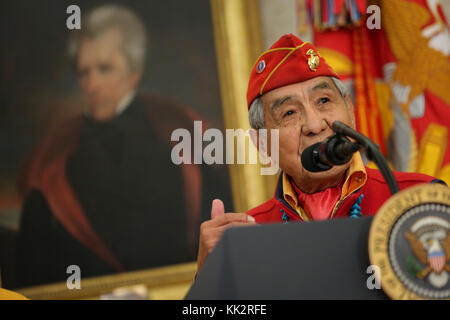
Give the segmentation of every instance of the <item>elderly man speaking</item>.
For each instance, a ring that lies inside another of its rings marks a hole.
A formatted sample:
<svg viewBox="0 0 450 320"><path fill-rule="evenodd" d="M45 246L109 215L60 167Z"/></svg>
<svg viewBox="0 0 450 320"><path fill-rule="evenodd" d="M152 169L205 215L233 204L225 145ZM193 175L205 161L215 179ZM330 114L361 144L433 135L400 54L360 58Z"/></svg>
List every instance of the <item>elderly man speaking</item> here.
<svg viewBox="0 0 450 320"><path fill-rule="evenodd" d="M250 125L255 129L279 129L279 165L282 169L273 198L246 213L225 213L223 204L219 199L212 202L211 219L201 224L200 243L197 262L199 269L227 227L249 225L257 223L268 223L319 220L346 217L370 216L375 214L380 207L390 196L389 187L379 171L365 167L359 153L355 154L349 163L333 167L328 171L312 173L303 168L300 155L308 147L334 134L331 126L334 121L340 121L355 129L354 107L341 81L333 70L310 43L302 41L291 34L283 36L267 51L260 55L251 72L247 93ZM433 182L434 178L422 174L394 172L399 188L403 189L418 183Z"/></svg>

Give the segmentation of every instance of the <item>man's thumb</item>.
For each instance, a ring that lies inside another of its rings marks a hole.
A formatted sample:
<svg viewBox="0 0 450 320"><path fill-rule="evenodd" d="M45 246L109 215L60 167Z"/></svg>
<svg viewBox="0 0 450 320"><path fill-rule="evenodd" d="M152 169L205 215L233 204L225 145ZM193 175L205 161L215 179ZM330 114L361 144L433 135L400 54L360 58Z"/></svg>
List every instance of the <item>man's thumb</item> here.
<svg viewBox="0 0 450 320"><path fill-rule="evenodd" d="M223 202L219 199L214 199L212 203L211 214L211 219L225 214L225 210Z"/></svg>

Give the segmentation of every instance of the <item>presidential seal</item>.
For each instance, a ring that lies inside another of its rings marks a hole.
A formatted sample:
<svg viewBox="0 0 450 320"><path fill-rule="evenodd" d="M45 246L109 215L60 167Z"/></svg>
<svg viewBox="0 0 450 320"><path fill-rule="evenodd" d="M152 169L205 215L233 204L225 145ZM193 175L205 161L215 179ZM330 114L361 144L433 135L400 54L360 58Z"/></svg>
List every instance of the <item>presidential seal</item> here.
<svg viewBox="0 0 450 320"><path fill-rule="evenodd" d="M383 290L391 299L450 299L450 188L436 184L425 184L412 187L396 194L383 204L372 222L369 235L369 256L371 264L379 266L381 273L380 282Z"/></svg>

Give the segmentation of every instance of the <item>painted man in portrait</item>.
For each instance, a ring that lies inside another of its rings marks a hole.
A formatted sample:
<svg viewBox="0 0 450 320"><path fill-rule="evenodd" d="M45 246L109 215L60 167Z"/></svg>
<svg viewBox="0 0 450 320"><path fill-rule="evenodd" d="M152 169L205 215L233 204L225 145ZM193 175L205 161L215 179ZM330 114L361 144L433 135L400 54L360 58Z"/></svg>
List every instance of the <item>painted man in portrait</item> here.
<svg viewBox="0 0 450 320"><path fill-rule="evenodd" d="M145 27L133 12L115 5L106 5L97 8L82 17L82 29L72 33L69 43L69 54L76 70L78 81L86 106L80 114L66 120L50 132L30 157L19 183L24 197L20 226L16 275L18 287L61 281L67 279L66 268L71 265L80 266L82 277L87 277L186 262L194 259L199 226L203 217L209 214L210 203L214 196L214 185L222 187L229 182L211 167L196 165L174 165L171 160L171 132L178 128L193 128L193 120L203 120L195 111L169 98L139 92L138 87L143 74L148 43Z"/></svg>

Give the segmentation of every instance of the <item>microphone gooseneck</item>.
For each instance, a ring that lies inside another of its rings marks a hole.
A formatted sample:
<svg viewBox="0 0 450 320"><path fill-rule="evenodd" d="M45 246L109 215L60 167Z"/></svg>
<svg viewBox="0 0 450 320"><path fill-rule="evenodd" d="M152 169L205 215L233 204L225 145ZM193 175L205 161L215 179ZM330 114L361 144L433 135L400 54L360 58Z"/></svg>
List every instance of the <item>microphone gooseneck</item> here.
<svg viewBox="0 0 450 320"><path fill-rule="evenodd" d="M317 143L305 149L301 156L302 165L307 170L311 172L319 172L329 170L332 166L345 164L351 160L353 153L363 148L368 159L375 163L386 181L392 194L394 194L399 191L398 185L394 175L388 165L386 160L380 150L378 146L367 137L358 132L339 121L335 121L332 125L332 129L336 134L322 142ZM353 138L356 142L350 141L347 137Z"/></svg>
<svg viewBox="0 0 450 320"><path fill-rule="evenodd" d="M358 132L339 121L335 121L332 125L332 128L337 134L341 134L352 138L358 142L365 151L367 158L375 163L386 181L390 189L392 195L398 192L399 188L396 180L394 175L382 153L379 148L380 147L367 137Z"/></svg>

